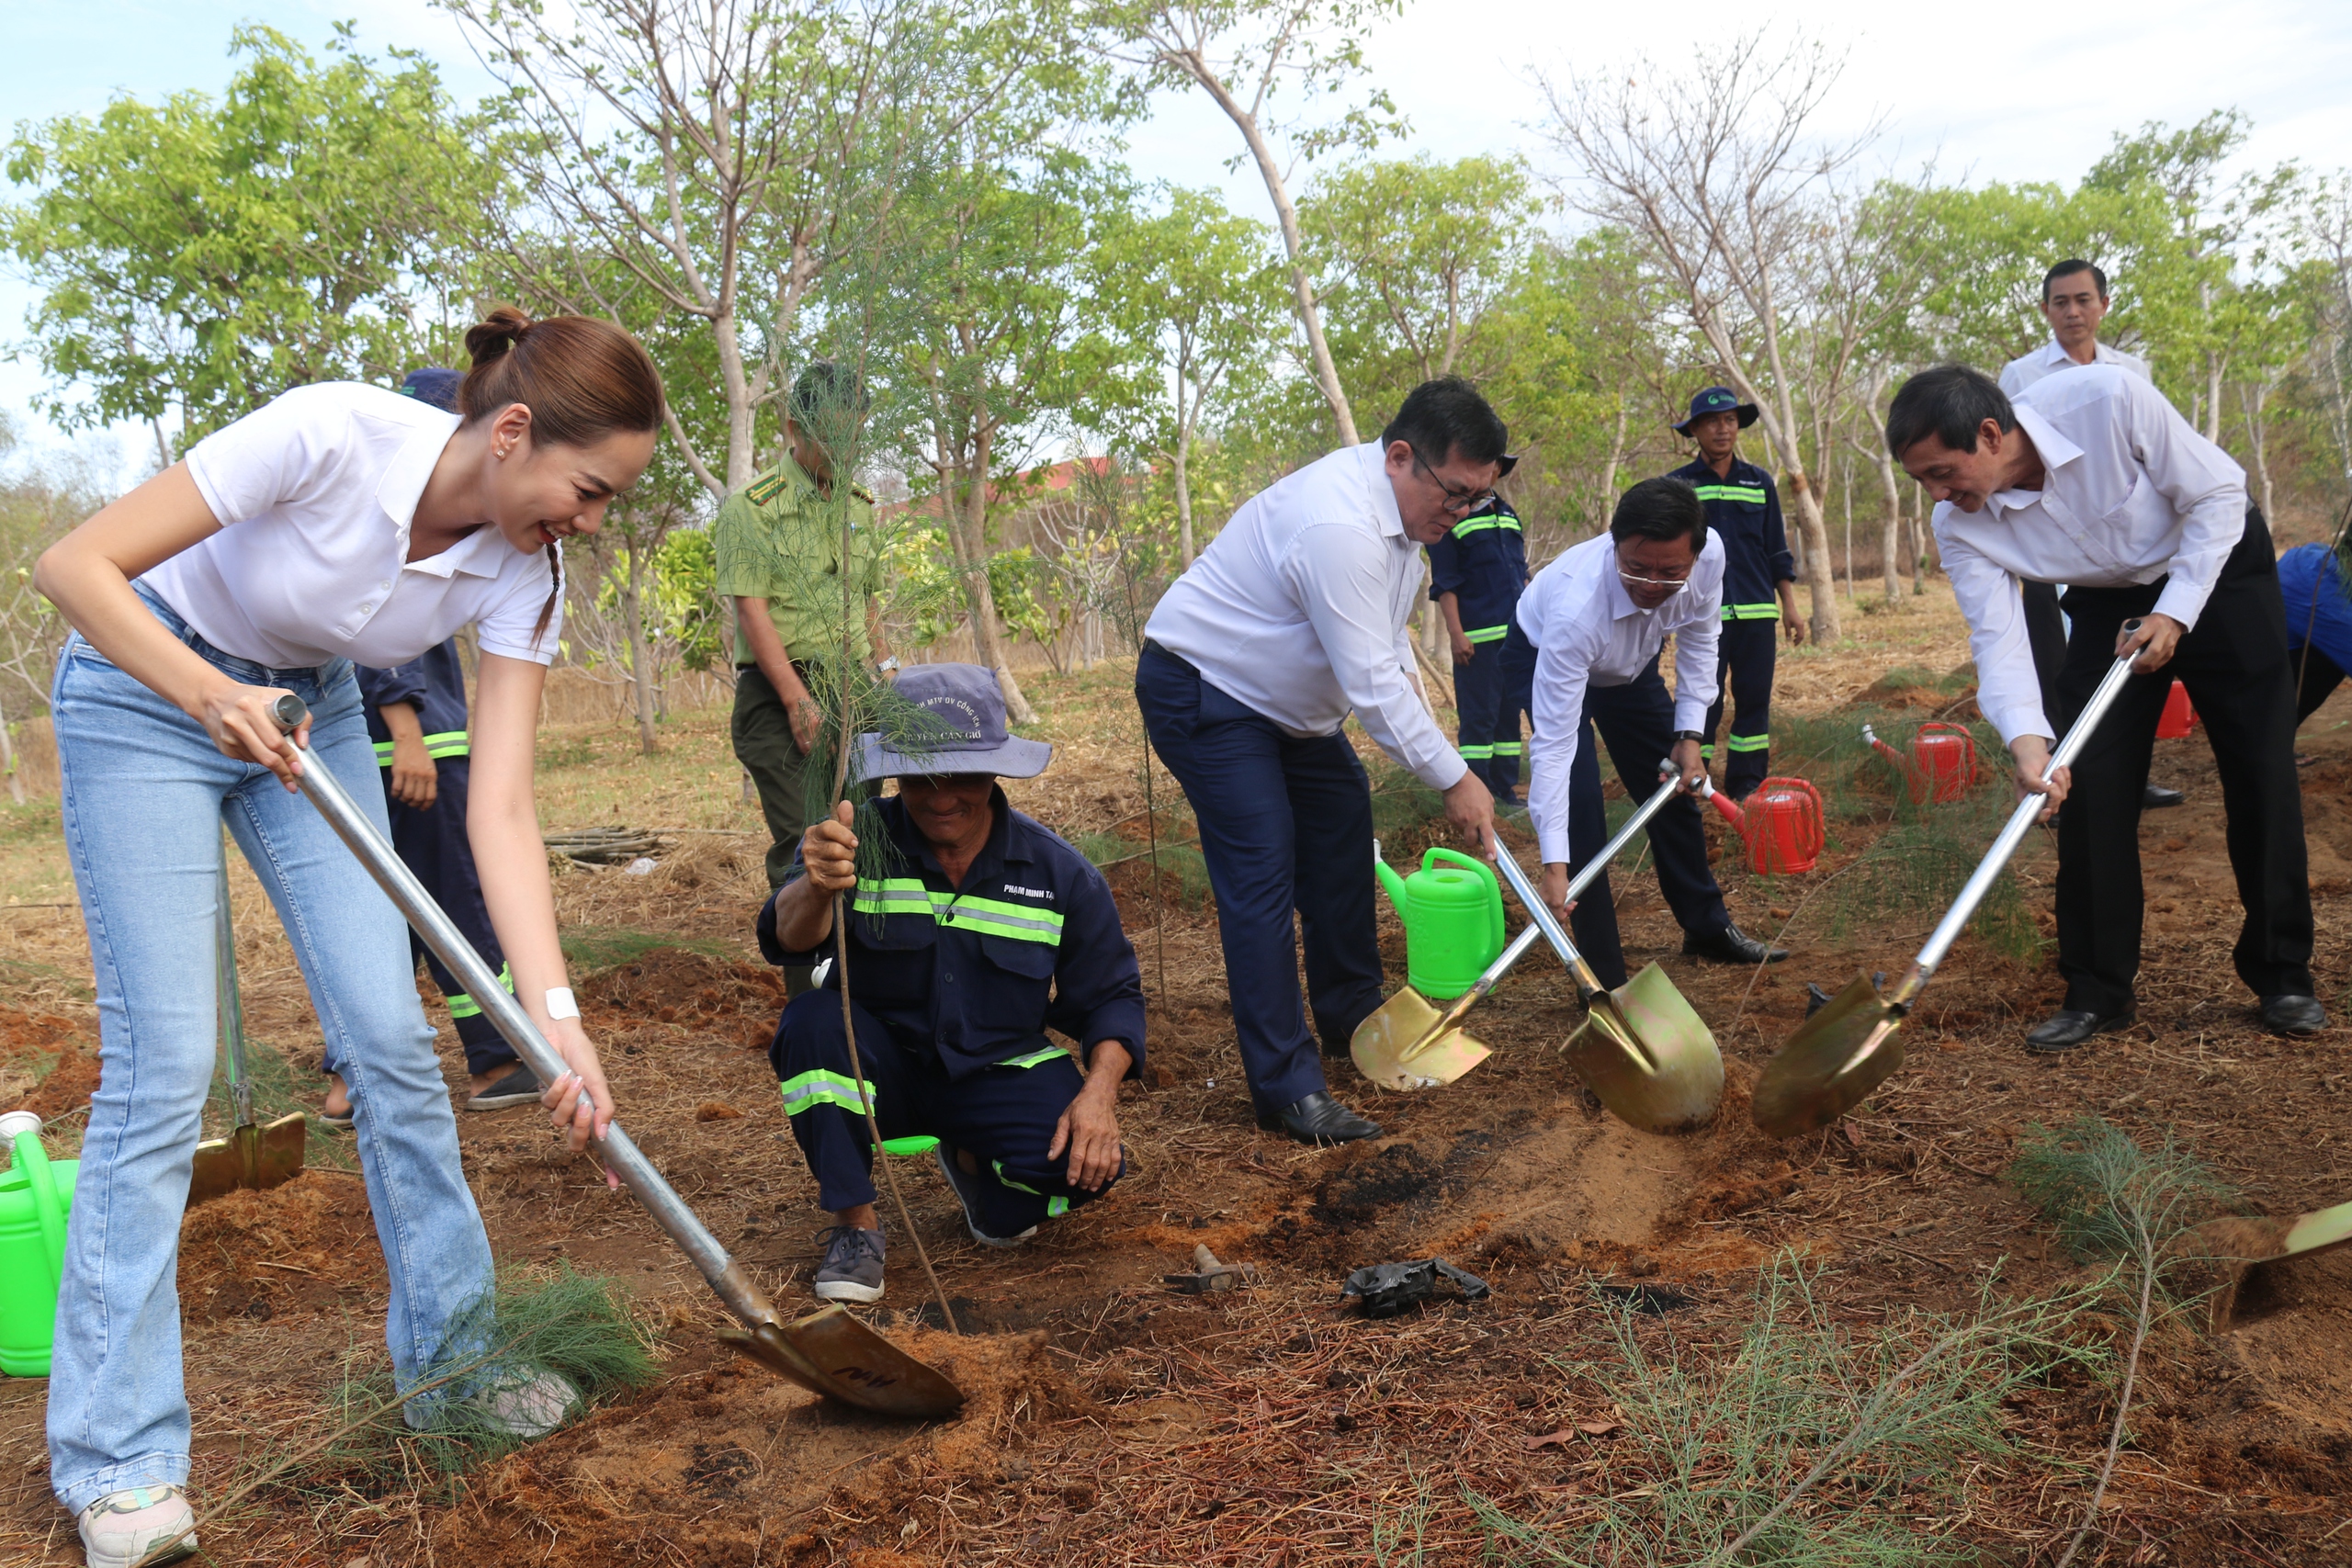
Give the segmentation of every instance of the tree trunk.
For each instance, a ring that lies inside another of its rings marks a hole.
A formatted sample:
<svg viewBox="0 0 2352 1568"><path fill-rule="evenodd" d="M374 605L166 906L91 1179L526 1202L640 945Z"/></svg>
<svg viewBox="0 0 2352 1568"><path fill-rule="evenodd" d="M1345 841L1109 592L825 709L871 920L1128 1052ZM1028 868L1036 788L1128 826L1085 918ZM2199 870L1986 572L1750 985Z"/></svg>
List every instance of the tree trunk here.
<svg viewBox="0 0 2352 1568"><path fill-rule="evenodd" d="M2267 453L2267 389L2248 382L2241 389L2250 451L2258 484L2261 512L2267 521L2274 518L2272 477Z"/></svg>
<svg viewBox="0 0 2352 1568"><path fill-rule="evenodd" d="M0 773L6 773L10 798L15 804L23 805L26 799L24 784L18 773L16 754L4 711L0 711Z"/></svg>
<svg viewBox="0 0 2352 1568"><path fill-rule="evenodd" d="M1901 591L1899 562L1903 520L1901 495L1894 463L1882 444L1873 444L1878 447L1877 461L1886 509L1882 533L1882 584L1889 609L1898 606Z"/></svg>
<svg viewBox="0 0 2352 1568"><path fill-rule="evenodd" d="M1912 592L1916 596L1924 596L1924 581L1928 571L1927 559L1929 534L1923 517L1916 510L1910 519L1913 550Z"/></svg>
<svg viewBox="0 0 2352 1568"><path fill-rule="evenodd" d="M1189 570L1195 558L1193 509L1189 487L1188 461L1191 431L1189 422L1181 417L1172 455L1172 470L1180 529L1181 570Z"/></svg>
<svg viewBox="0 0 2352 1568"><path fill-rule="evenodd" d="M1326 338L1313 287L1303 255L1303 243L1295 206L1287 192L1286 182L1253 116L1238 102L1204 61L1196 56L1182 56L1178 62L1207 91L1240 130L1273 204L1288 259L1298 316L1307 337L1316 381L1331 410L1338 439L1345 446L1360 445L1360 438Z"/></svg>
<svg viewBox="0 0 2352 1568"><path fill-rule="evenodd" d="M1613 499L1618 472L1624 452L1628 416L1626 405L1622 396L1618 400L1615 423L1600 489L1599 513L1595 523L1595 534L1607 530L1613 506Z"/></svg>
<svg viewBox="0 0 2352 1568"><path fill-rule="evenodd" d="M1035 716L1010 669L986 567L987 469L988 443L984 439L977 445L977 459L969 465L956 465L946 476L964 483L967 493L960 509L950 500L946 506L951 543L965 588L967 609L980 661L994 672L1005 700L1010 719L1016 724L1035 723Z"/></svg>
<svg viewBox="0 0 2352 1568"><path fill-rule="evenodd" d="M1819 499L1803 468L1792 466L1788 474L1790 491L1797 504L1804 547L1799 570L1811 596L1810 636L1815 646L1821 648L1836 641L1841 634L1834 573L1834 563Z"/></svg>
<svg viewBox="0 0 2352 1568"><path fill-rule="evenodd" d="M621 588L622 607L629 644L633 697L642 754L650 756L658 751L652 662L642 614L642 551L634 547L625 550L626 572Z"/></svg>

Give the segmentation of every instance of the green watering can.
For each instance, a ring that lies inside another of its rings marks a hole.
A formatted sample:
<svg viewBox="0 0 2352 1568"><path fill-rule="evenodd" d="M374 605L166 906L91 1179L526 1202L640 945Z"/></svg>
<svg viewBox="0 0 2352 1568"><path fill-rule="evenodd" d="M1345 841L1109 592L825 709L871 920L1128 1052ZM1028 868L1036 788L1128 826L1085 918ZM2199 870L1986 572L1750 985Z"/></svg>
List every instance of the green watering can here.
<svg viewBox="0 0 2352 1568"><path fill-rule="evenodd" d="M67 1222L80 1161L51 1161L40 1143L40 1116L28 1111L0 1115L0 1138L13 1145L12 1167L0 1177L0 1373L20 1377L49 1376Z"/></svg>
<svg viewBox="0 0 2352 1568"><path fill-rule="evenodd" d="M1440 846L1428 849L1421 868L1408 877L1400 876L1379 858L1379 845L1374 842L1375 870L1406 927L1409 987L1428 998L1451 999L1467 992L1503 949L1507 937L1499 886L1493 869L1470 855Z"/></svg>

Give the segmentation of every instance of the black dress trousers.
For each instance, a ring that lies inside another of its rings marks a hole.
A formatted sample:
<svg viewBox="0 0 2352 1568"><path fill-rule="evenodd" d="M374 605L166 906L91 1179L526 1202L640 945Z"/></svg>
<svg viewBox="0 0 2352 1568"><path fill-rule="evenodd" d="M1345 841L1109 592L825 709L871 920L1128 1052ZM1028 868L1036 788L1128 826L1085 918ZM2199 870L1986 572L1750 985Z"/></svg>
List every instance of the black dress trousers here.
<svg viewBox="0 0 2352 1568"><path fill-rule="evenodd" d="M2249 508L2245 528L2199 620L2164 670L2131 680L2073 768L2073 787L2059 818L2060 865L2056 891L2060 971L2067 982L2066 1008L2113 1016L2132 1003L2143 918L2138 827L2155 729L2173 680L2185 683L2212 748L2222 788L2227 847L2245 918L2233 955L2237 975L2259 997L2315 992L2309 966L2314 942L2300 785L2294 761L2295 694L2281 595L2268 529L2257 508ZM2165 582L2136 587L2068 589L2063 603L2074 624L2052 722L2069 728L2109 668L2120 624L2153 610Z"/></svg>

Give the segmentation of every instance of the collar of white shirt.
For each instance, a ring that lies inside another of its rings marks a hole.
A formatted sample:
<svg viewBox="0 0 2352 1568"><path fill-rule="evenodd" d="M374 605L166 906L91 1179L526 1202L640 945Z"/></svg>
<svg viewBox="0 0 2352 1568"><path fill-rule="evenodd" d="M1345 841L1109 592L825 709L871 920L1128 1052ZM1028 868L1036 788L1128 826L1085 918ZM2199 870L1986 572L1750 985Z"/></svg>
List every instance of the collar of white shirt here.
<svg viewBox="0 0 2352 1568"><path fill-rule="evenodd" d="M2044 468L2043 488L2036 490L2014 489L1992 493L1987 498L1987 508L1997 514L2041 504L2054 471L2082 457L2084 451L2029 405L2021 402L2012 405L2020 428L2032 442Z"/></svg>
<svg viewBox="0 0 2352 1568"><path fill-rule="evenodd" d="M442 553L415 561L405 560L415 510L438 458L454 433L430 424L418 430L403 444L386 468L377 491L377 501L396 527L397 550L404 570L416 571L447 579L458 571L475 577L496 578L503 563L502 553L509 548L499 527L487 523Z"/></svg>
<svg viewBox="0 0 2352 1568"><path fill-rule="evenodd" d="M1384 536L1403 537L1405 530L1394 489L1385 473L1385 447L1376 440L1360 445L1357 450L1366 472L1366 481L1372 502L1373 516Z"/></svg>

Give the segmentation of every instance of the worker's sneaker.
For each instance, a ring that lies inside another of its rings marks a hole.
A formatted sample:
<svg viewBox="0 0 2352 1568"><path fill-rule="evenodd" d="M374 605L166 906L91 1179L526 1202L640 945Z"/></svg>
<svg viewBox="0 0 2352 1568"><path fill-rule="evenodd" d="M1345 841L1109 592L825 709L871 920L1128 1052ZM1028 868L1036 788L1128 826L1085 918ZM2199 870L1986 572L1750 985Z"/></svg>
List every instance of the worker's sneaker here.
<svg viewBox="0 0 2352 1568"><path fill-rule="evenodd" d="M884 1295L885 1243L882 1231L838 1225L818 1233L819 1240L828 1242L826 1253L813 1279L814 1294L826 1301L868 1303L877 1301Z"/></svg>
<svg viewBox="0 0 2352 1568"><path fill-rule="evenodd" d="M1035 1235L1037 1227L1034 1224L1013 1235L998 1237L985 1232L978 1222L979 1196L988 1178L963 1171L953 1149L942 1142L933 1151L939 1167L962 1205L969 1235L982 1246L1000 1248L1015 1247Z"/></svg>
<svg viewBox="0 0 2352 1568"><path fill-rule="evenodd" d="M83 1510L77 1519L88 1568L130 1568L177 1562L194 1554L198 1546L194 1513L177 1484L131 1488L106 1495Z"/></svg>
<svg viewBox="0 0 2352 1568"><path fill-rule="evenodd" d="M468 1099L464 1108L470 1111L485 1111L539 1102L545 1089L528 1066L516 1063L509 1072Z"/></svg>

